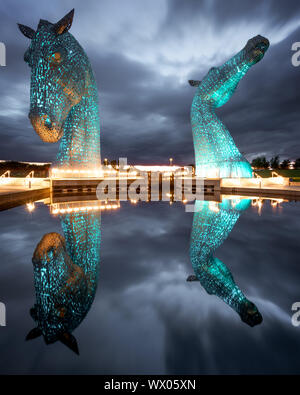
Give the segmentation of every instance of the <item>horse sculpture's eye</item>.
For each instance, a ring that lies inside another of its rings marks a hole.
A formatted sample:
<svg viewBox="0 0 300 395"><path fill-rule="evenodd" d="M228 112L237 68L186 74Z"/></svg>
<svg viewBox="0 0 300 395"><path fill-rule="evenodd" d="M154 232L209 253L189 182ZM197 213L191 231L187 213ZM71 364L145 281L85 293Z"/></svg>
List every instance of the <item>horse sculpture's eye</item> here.
<svg viewBox="0 0 300 395"><path fill-rule="evenodd" d="M62 56L60 52L56 52L51 55L50 56L49 58L51 63L53 64L57 64L61 63L62 59Z"/></svg>

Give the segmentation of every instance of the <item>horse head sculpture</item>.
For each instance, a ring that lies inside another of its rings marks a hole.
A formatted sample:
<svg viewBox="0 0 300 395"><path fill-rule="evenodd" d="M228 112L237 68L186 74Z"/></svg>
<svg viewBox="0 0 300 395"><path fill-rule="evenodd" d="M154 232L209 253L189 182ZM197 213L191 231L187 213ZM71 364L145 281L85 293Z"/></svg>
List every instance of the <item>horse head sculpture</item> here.
<svg viewBox="0 0 300 395"><path fill-rule="evenodd" d="M251 67L262 59L269 46L269 41L265 38L259 35L248 41L245 47L221 66L211 68L202 81L189 80L190 85L197 88L191 107L191 120L195 153L196 169L196 175L203 177L252 177L252 170L250 165L239 151L232 137L226 127L217 116L214 109L223 106L232 96L239 82Z"/></svg>
<svg viewBox="0 0 300 395"><path fill-rule="evenodd" d="M74 9L56 23L51 23L45 20L40 20L36 31L26 26L19 24L20 31L31 40L30 47L25 51L24 59L31 69L30 109L29 118L35 131L44 142L54 143L62 138L60 146L56 165L73 166L88 166L100 164L100 132L98 108L98 93L92 70L87 56L81 46L69 32L73 19Z"/></svg>

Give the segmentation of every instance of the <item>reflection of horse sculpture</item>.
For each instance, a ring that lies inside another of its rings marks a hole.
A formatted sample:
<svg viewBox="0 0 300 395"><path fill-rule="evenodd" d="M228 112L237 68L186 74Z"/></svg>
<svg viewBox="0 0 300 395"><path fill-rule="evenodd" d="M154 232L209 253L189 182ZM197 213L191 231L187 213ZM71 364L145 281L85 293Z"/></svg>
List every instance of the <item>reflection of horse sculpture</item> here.
<svg viewBox="0 0 300 395"><path fill-rule="evenodd" d="M257 325L262 322L262 317L255 305L247 299L239 288L235 283L232 275L224 263L217 258L213 256L215 251L226 239L232 230L242 211L249 206L250 200L246 199L235 204L235 201L225 200L220 204L210 209L210 202L204 201L196 201L192 232L191 235L190 256L194 271L195 276L189 276L187 281L192 281L199 280L202 285L208 294L214 294L219 297L239 314L242 320L251 326Z"/></svg>
<svg viewBox="0 0 300 395"><path fill-rule="evenodd" d="M252 177L252 170L250 165L241 154L235 144L233 139L225 126L216 115L215 108L223 106L232 96L239 82L250 68L262 59L269 45L268 39L260 36L256 36L248 41L247 45L237 54L220 67L210 69L208 73L201 82L190 80L190 85L198 87L192 103L191 112L191 120L193 133L196 167L196 175L203 177Z"/></svg>
<svg viewBox="0 0 300 395"><path fill-rule="evenodd" d="M78 354L77 342L71 332L84 320L92 304L96 292L100 262L100 243L101 239L100 220L100 214L85 213L72 213L61 216L61 222L64 233L65 239L59 233L49 233L43 236L37 246L32 259L34 267L34 279L36 294L36 302L30 312L37 325L27 336L27 340L43 335L44 339L47 344L60 340Z"/></svg>
<svg viewBox="0 0 300 395"><path fill-rule="evenodd" d="M31 86L29 118L35 130L42 140L46 142L55 142L62 138L57 157L57 166L88 167L100 165L100 131L98 107L98 95L97 88L91 67L86 54L74 37L68 31L72 24L74 9L71 12L55 24L41 19L36 31L24 25L19 25L21 32L27 37L31 39L30 45L24 56L25 60L31 68Z"/></svg>

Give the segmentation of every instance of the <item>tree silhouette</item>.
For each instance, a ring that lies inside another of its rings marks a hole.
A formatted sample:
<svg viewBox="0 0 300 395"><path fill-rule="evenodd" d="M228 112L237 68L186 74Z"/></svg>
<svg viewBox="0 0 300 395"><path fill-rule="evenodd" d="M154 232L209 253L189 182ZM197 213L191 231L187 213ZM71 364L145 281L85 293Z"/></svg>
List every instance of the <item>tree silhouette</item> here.
<svg viewBox="0 0 300 395"><path fill-rule="evenodd" d="M300 169L300 158L297 158L294 165L294 169Z"/></svg>
<svg viewBox="0 0 300 395"><path fill-rule="evenodd" d="M272 169L278 169L280 164L279 157L279 155L275 155L277 156L272 157L270 161L270 165Z"/></svg>
<svg viewBox="0 0 300 395"><path fill-rule="evenodd" d="M290 160L288 159L286 159L282 161L280 165L281 169L289 169L290 165Z"/></svg>
<svg viewBox="0 0 300 395"><path fill-rule="evenodd" d="M266 159L265 157L257 157L252 160L251 165L253 168L260 169L266 169L268 168L270 164L269 163Z"/></svg>

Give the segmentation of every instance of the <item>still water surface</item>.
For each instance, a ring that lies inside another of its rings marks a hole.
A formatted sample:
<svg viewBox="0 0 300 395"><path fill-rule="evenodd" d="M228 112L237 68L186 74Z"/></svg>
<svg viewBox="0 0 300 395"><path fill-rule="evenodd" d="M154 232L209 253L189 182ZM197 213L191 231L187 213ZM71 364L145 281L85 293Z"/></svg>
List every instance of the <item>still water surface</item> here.
<svg viewBox="0 0 300 395"><path fill-rule="evenodd" d="M197 213L187 213L181 203L175 203L171 206L165 202L132 204L123 202L118 210L102 213L51 215L48 207L41 203L36 203L34 211L30 212L23 206L1 212L0 257L0 301L6 303L7 327L0 327L0 373L131 374L178 374L299 373L300 328L291 324L291 305L300 300L299 223L300 203L284 202L275 207L266 201L260 213L250 200L223 200L222 204L196 203ZM56 231L66 237L66 246L61 248L61 240L58 235L46 236L38 247L43 235ZM25 341L27 335L35 339Z"/></svg>

